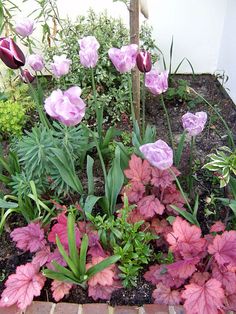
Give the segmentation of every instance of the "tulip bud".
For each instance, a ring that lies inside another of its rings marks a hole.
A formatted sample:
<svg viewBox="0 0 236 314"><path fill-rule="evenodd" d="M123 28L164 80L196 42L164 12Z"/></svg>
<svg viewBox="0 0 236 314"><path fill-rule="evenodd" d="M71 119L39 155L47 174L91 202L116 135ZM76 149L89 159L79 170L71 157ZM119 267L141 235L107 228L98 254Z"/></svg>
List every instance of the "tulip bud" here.
<svg viewBox="0 0 236 314"><path fill-rule="evenodd" d="M16 33L23 37L24 38L31 35L33 33L34 29L34 21L28 18L23 18L25 19L22 19L16 23L15 28Z"/></svg>
<svg viewBox="0 0 236 314"><path fill-rule="evenodd" d="M24 65L25 63L25 57L23 53L13 40L12 38L0 38L0 58L5 64L7 66L12 69L17 69Z"/></svg>
<svg viewBox="0 0 236 314"><path fill-rule="evenodd" d="M34 81L35 77L30 73L28 69L25 69L21 71L21 77L23 81L23 82L29 84L27 83L32 83Z"/></svg>
<svg viewBox="0 0 236 314"><path fill-rule="evenodd" d="M140 72L146 73L150 71L152 67L151 58L151 54L147 51L142 50L137 54L136 61L137 66Z"/></svg>

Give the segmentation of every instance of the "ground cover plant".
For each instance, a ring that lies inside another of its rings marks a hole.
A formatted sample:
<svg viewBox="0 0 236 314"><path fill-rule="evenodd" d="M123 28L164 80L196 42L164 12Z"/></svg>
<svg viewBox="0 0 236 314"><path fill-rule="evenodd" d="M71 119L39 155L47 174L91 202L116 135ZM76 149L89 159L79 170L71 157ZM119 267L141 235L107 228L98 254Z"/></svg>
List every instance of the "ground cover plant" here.
<svg viewBox="0 0 236 314"><path fill-rule="evenodd" d="M1 199L0 229L2 245L0 256L1 308L15 304L24 311L34 299L76 302L109 301L113 304L141 304L145 302L172 305L183 305L187 313L223 313L236 309L236 175L235 125L224 117L226 111L236 115L232 106L223 112L219 104L211 103L203 92L188 85L188 79L171 76L167 68L161 72L155 67L158 51L153 41L148 45L149 28L143 28L145 50L128 43L127 31L120 21L109 18L106 13L98 16L92 11L74 23L60 19L56 5L49 0L39 4L34 21L31 16L15 24L12 19L17 7L5 0L0 3L1 24L7 35L0 39L0 60L10 70L11 85L5 81L0 100L0 129L2 140L0 163ZM138 122L134 117L130 77L136 65L142 74L142 118ZM38 53L34 30L43 25L44 54ZM15 92L11 89L13 76L17 77ZM24 44L27 52L23 54L20 44ZM7 243L15 253L6 251ZM138 285L149 292L138 291ZM137 292L137 299L128 298ZM107 34L101 30L107 24ZM116 31L116 36L109 36Z"/></svg>

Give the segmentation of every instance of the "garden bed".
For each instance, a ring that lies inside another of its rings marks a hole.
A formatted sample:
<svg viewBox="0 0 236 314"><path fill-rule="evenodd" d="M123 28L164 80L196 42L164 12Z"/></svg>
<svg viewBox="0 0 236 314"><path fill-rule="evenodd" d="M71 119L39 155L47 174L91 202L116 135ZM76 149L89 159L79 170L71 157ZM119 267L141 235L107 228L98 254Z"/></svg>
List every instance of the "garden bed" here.
<svg viewBox="0 0 236 314"><path fill-rule="evenodd" d="M229 125L233 133L236 134L236 113L235 106L223 88L215 77L207 74L194 76L188 75L179 75L175 76L175 83L179 79L186 80L188 84L212 103L217 104L217 108ZM3 290L5 281L9 275L15 272L17 266L30 262L32 255L31 253L24 253L15 247L14 243L10 239L9 232L15 228L23 225L22 219L17 214L10 218L0 239L0 263L1 275L0 294ZM196 167L203 164L207 155L216 148L227 144L226 139L226 134L217 116L208 125L207 129L197 138L195 156L199 163L196 162ZM123 288L113 292L109 303L113 306L120 305L135 305L139 306L153 302L152 295L155 286L145 280L140 276L136 287L127 289ZM216 186L210 177L205 175L200 167L196 169L197 177L196 191L200 194L200 205L198 213L198 217L202 230L206 235L209 231L210 227L214 222L211 216L206 216L204 211L206 203L205 198L213 193ZM168 141L165 122L163 118L164 113L158 99L148 94L148 99L146 107L146 118L148 122L156 126L158 137ZM166 102L173 128L174 138L178 139L182 132L182 127L179 122L183 114L191 109L188 102L180 98L174 98ZM68 296L64 297L63 302L82 304L98 302L87 296L87 291L78 286L72 290ZM47 301L54 302L48 281L45 285L40 297L36 298L35 300ZM189 147L186 145L180 167L180 172L188 172L189 157ZM192 104L194 110L201 111L205 111L212 115L211 109L202 102L196 104ZM217 215L223 222L227 217L227 210L223 205L218 211ZM129 129L129 125L121 127L124 129ZM99 182L103 178L98 178Z"/></svg>

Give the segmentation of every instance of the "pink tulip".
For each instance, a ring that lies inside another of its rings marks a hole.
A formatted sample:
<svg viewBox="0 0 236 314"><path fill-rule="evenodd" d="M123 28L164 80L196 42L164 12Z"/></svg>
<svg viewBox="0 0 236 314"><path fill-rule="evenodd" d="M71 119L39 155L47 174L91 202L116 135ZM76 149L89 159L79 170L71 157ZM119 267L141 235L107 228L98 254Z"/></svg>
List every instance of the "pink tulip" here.
<svg viewBox="0 0 236 314"><path fill-rule="evenodd" d="M25 57L22 51L21 50L11 38L0 38L0 58L5 64L7 66L12 69L17 69L24 65L25 63Z"/></svg>
<svg viewBox="0 0 236 314"><path fill-rule="evenodd" d="M183 127L191 136L195 136L201 133L202 132L207 121L207 113L205 112L198 112L195 114L193 114L189 112L188 112L182 116L182 119Z"/></svg>
<svg viewBox="0 0 236 314"><path fill-rule="evenodd" d="M80 59L81 64L85 67L88 68L92 68L96 66L98 59L98 54L97 50L99 49L100 45L97 40L94 36L88 36L79 40L80 49L79 53Z"/></svg>
<svg viewBox="0 0 236 314"><path fill-rule="evenodd" d="M109 57L111 60L117 71L121 73L129 72L130 71L135 67L136 63L136 59L138 51L138 47L135 43L130 45L121 47L121 49L115 48L110 48L108 52Z"/></svg>
<svg viewBox="0 0 236 314"><path fill-rule="evenodd" d="M57 120L68 126L72 126L76 125L80 123L85 114L85 108L86 106L82 99L80 98L81 90L78 86L73 86L63 93L60 89L53 91L49 97L45 101L45 109L48 115Z"/></svg>
<svg viewBox="0 0 236 314"><path fill-rule="evenodd" d="M154 143L150 143L142 145L139 149L143 154L144 156L150 163L152 165L160 170L165 170L169 168L173 165L173 152L171 148L162 140L159 140Z"/></svg>
<svg viewBox="0 0 236 314"><path fill-rule="evenodd" d="M25 18L19 21L15 24L15 29L16 33L23 37L24 38L31 35L33 33L34 29L34 21L28 18Z"/></svg>
<svg viewBox="0 0 236 314"><path fill-rule="evenodd" d="M70 66L72 62L69 58L68 60L65 54L58 56L53 56L54 63L51 64L51 68L52 72L55 76L56 78L60 78L60 77L69 73Z"/></svg>
<svg viewBox="0 0 236 314"><path fill-rule="evenodd" d="M37 54L32 54L31 56L30 54L27 61L30 66L34 71L42 71L42 70L44 67L44 62L43 57Z"/></svg>
<svg viewBox="0 0 236 314"><path fill-rule="evenodd" d="M149 89L152 94L157 95L162 94L162 93L167 91L168 87L168 73L167 71L161 72L159 73L155 68L148 73L146 75L145 82L145 86Z"/></svg>

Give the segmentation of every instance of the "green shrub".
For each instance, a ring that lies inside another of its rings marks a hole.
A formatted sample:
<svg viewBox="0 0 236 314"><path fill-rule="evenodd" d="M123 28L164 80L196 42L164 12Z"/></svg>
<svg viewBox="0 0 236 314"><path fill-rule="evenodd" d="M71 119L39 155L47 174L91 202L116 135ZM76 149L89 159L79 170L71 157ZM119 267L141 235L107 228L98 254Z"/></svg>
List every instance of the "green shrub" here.
<svg viewBox="0 0 236 314"><path fill-rule="evenodd" d="M8 136L15 136L19 137L22 133L22 129L26 122L26 111L24 107L18 102L14 102L14 101L9 100L7 101L0 101L0 131L3 135Z"/></svg>
<svg viewBox="0 0 236 314"><path fill-rule="evenodd" d="M79 47L78 40L85 36L91 35L95 36L100 44L99 53L99 59L95 69L95 78L98 95L98 101L104 105L104 117L113 121L120 121L121 114L125 112L130 113L129 73L123 74L118 73L109 59L108 54L108 50L112 47L120 47L129 44L129 31L120 19L116 19L108 16L106 11L97 15L93 10L89 10L87 16L79 16L75 22L68 19L63 21L63 28L59 33L59 38L57 38L57 45L52 47L45 46L45 55L48 62L52 62L53 55L66 54L72 60L72 64L70 73L64 77L57 79L53 78L52 85L55 88L65 89L73 85L79 85L83 90L83 97L88 105L86 112L86 119L93 117L95 113L91 90L92 90L91 73L90 69L85 68L80 64L79 55ZM144 42L146 46L152 31L145 25L145 31L141 33L146 36Z"/></svg>

